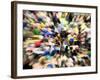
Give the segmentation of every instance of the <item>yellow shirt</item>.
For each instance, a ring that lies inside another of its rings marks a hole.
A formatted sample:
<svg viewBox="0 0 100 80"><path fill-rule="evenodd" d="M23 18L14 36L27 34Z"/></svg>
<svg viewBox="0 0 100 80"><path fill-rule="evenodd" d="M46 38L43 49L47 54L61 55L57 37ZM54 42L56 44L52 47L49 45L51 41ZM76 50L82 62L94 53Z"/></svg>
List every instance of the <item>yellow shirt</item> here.
<svg viewBox="0 0 100 80"><path fill-rule="evenodd" d="M76 26L77 27L73 28L74 33L78 34L78 27Z"/></svg>

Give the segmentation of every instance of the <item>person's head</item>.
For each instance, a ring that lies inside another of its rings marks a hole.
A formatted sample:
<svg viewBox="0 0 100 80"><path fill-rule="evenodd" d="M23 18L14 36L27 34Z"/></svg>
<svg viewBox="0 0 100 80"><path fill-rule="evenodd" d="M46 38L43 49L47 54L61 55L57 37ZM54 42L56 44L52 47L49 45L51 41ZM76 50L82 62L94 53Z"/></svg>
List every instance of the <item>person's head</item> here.
<svg viewBox="0 0 100 80"><path fill-rule="evenodd" d="M73 47L70 47L71 52L73 49Z"/></svg>
<svg viewBox="0 0 100 80"><path fill-rule="evenodd" d="M90 66L91 64L91 62L89 58L87 57L83 57L84 63L86 65Z"/></svg>
<svg viewBox="0 0 100 80"><path fill-rule="evenodd" d="M39 63L42 65L46 64L47 58L45 56L42 56L41 58L40 56Z"/></svg>
<svg viewBox="0 0 100 80"><path fill-rule="evenodd" d="M31 54L32 56L33 51L31 50L26 50L26 55L30 56Z"/></svg>

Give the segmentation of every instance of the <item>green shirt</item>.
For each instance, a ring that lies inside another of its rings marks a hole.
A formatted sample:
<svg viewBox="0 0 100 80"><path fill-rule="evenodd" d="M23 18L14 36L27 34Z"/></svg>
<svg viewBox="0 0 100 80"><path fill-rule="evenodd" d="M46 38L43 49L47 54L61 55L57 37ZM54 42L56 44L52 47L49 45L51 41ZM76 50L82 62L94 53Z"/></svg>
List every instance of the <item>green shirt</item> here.
<svg viewBox="0 0 100 80"><path fill-rule="evenodd" d="M40 30L38 28L34 28L36 29L32 29L34 30L32 31L34 35L40 35Z"/></svg>

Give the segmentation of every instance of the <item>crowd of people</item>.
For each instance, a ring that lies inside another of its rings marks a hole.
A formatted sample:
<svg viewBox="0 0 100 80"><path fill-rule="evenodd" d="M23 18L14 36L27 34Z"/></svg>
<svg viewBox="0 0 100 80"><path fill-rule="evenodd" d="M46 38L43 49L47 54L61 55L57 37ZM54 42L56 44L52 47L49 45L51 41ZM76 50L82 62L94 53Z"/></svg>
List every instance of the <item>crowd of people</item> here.
<svg viewBox="0 0 100 80"><path fill-rule="evenodd" d="M85 66L90 66L91 64L91 14L87 13L66 12L61 12L43 11L39 11L23 10L23 69L46 68L57 68L66 67Z"/></svg>

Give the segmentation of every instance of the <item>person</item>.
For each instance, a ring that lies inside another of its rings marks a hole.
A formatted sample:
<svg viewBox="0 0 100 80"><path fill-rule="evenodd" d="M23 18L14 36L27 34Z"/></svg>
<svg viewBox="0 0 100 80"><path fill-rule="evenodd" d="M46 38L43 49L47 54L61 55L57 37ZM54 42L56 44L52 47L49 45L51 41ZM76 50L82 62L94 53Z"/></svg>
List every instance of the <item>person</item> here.
<svg viewBox="0 0 100 80"><path fill-rule="evenodd" d="M67 67L66 63L68 59L66 55L62 54L64 55L61 55L59 59L59 63L60 67Z"/></svg>
<svg viewBox="0 0 100 80"><path fill-rule="evenodd" d="M58 54L57 52L51 59L50 61L53 66L57 68L60 67L59 61L58 60L60 56L59 52Z"/></svg>
<svg viewBox="0 0 100 80"><path fill-rule="evenodd" d="M88 56L84 56L86 57L82 57L83 61L85 66L90 66L91 65L90 60Z"/></svg>
<svg viewBox="0 0 100 80"><path fill-rule="evenodd" d="M32 31L34 35L40 35L40 31L36 26Z"/></svg>
<svg viewBox="0 0 100 80"><path fill-rule="evenodd" d="M38 68L36 69L40 68L38 69L46 68L47 60L48 59L44 56L43 56L39 58L38 62L33 64L32 67L34 68Z"/></svg>
<svg viewBox="0 0 100 80"><path fill-rule="evenodd" d="M23 57L24 61L23 59L23 69L32 69L32 61L34 56L33 55L32 50L28 49L27 49Z"/></svg>
<svg viewBox="0 0 100 80"><path fill-rule="evenodd" d="M73 67L74 66L74 62L72 58L71 57L69 58L68 59L66 63L66 66L69 67Z"/></svg>
<svg viewBox="0 0 100 80"><path fill-rule="evenodd" d="M32 65L30 65L30 60L28 58L25 62L24 60L23 67L23 69L32 69Z"/></svg>
<svg viewBox="0 0 100 80"><path fill-rule="evenodd" d="M34 43L35 47L40 47L42 43L42 40L38 41L37 41Z"/></svg>

